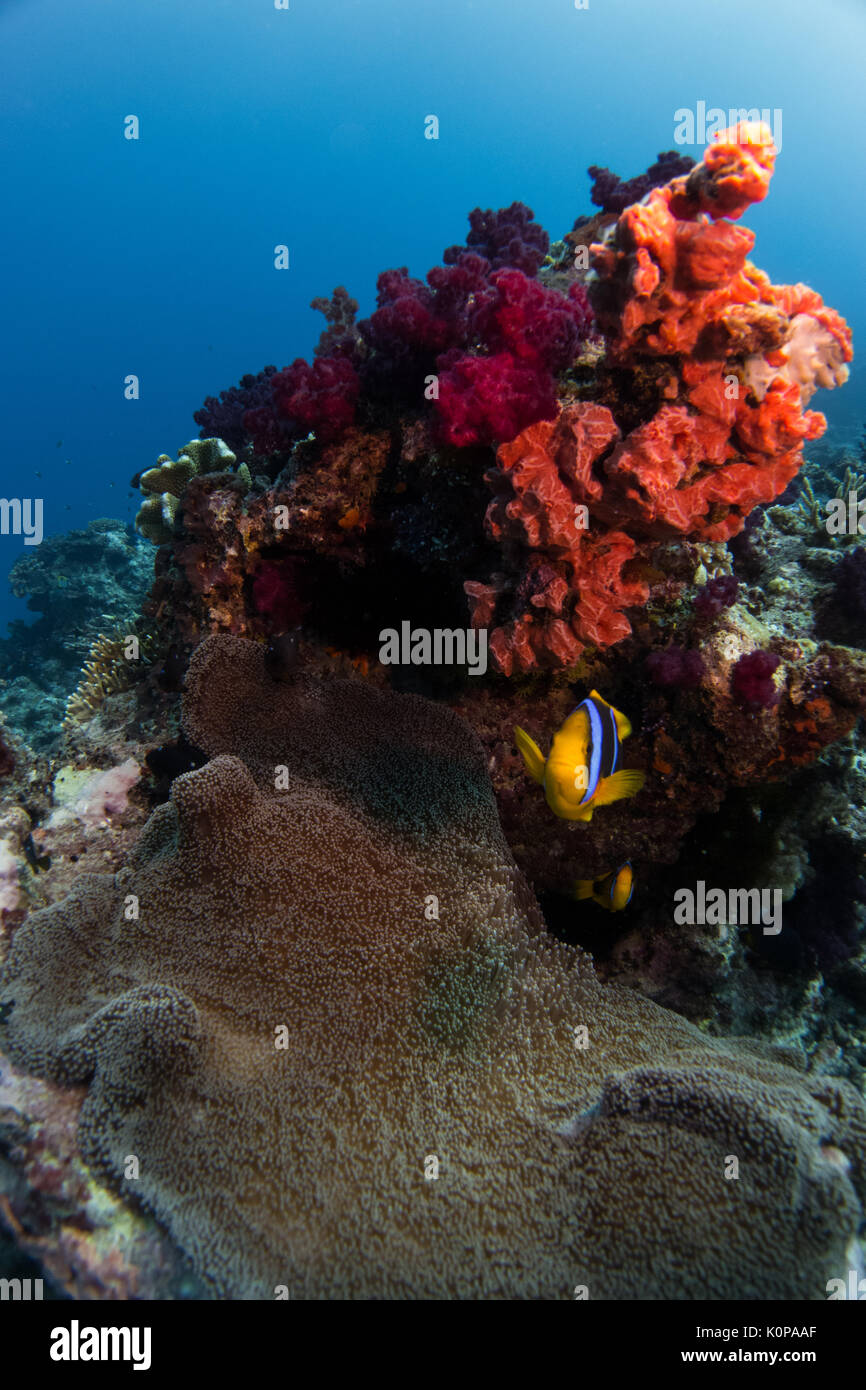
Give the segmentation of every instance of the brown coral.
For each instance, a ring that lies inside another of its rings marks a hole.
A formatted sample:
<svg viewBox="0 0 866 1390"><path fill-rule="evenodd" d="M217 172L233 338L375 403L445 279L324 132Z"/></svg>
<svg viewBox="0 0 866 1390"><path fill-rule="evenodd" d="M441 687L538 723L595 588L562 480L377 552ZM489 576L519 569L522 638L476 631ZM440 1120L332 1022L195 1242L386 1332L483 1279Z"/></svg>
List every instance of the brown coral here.
<svg viewBox="0 0 866 1390"><path fill-rule="evenodd" d="M270 682L258 645L221 636L205 642L193 659L185 701L185 727L213 761L175 781L171 802L152 815L128 869L115 878L89 875L67 901L33 917L16 935L0 988L13 1058L66 1083L90 1082L80 1133L87 1160L157 1212L218 1293L268 1299L280 1285L293 1296L570 1297L579 1283L595 1298L650 1297L823 1298L858 1221L860 1172L824 1160L822 1142L853 1155L864 1134L863 1105L846 1085L805 1077L766 1055L702 1037L692 1026L627 992L601 989L585 956L550 941L501 835L481 747L456 716L419 698L393 696L356 682ZM122 1178L128 1155L139 1157L140 1177ZM739 1178L724 1177L730 1154L739 1158Z"/></svg>

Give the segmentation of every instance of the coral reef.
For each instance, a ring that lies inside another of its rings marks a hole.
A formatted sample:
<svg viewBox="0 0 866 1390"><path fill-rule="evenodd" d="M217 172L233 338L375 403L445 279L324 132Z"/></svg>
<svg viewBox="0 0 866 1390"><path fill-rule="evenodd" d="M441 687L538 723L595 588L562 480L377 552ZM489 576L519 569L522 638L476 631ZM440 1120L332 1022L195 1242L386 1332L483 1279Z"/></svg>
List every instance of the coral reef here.
<svg viewBox="0 0 866 1390"><path fill-rule="evenodd" d="M475 604L472 623L492 622L491 651L503 674L574 665L588 642L607 647L632 631L624 609L644 603L650 594L636 561L652 559L652 541L681 537L720 542L738 533L752 508L780 496L802 465L802 441L819 437L825 417L803 409L818 385L831 386L843 381L853 352L846 322L805 286L777 287L746 261L755 236L727 221L766 195L776 152L765 126L740 125L711 146L703 162L624 211L603 242L592 248L591 301L607 350L597 401L562 407L556 426L532 426L498 451L499 474L489 474L497 499L486 513L492 538L503 541L510 584L467 589ZM641 421L622 427L606 404L605 371L619 401L641 402ZM601 555L605 574L597 584Z"/></svg>
<svg viewBox="0 0 866 1390"><path fill-rule="evenodd" d="M588 957L550 941L502 837L481 748L453 714L420 699L381 694L362 682L270 681L260 645L223 637L202 643L193 660L185 700L186 732L212 756L208 764L175 780L171 801L152 816L127 868L116 876L84 876L69 898L18 929L2 975L2 1031L13 1060L66 1086L89 1084L78 1122L84 1157L122 1193L157 1212L213 1293L236 1297L311 1296L570 1297L577 1281L595 1298L651 1297L823 1298L861 1218L864 1105L847 1083L791 1068L780 1053L704 1037L689 1024L628 992L598 986ZM724 1180L730 1154L740 1157L739 1181Z"/></svg>
<svg viewBox="0 0 866 1390"><path fill-rule="evenodd" d="M45 538L35 552L18 558L10 573L10 586L17 597L26 598L28 609L40 615L31 625L15 619L9 626L9 637L0 640L0 661L4 675L0 685L0 705L11 727L38 752L57 748L67 700L79 682L93 644L110 629L135 630L135 615L140 611L154 575L152 547L119 520L97 519L85 529Z"/></svg>
<svg viewBox="0 0 866 1390"><path fill-rule="evenodd" d="M576 1281L601 1298L823 1298L862 1220L866 993L866 733L866 553L856 541L861 462L810 407L815 391L843 383L852 349L847 324L807 286L775 286L749 262L754 237L734 222L767 192L775 156L767 127L740 125L709 147L701 165L670 154L628 184L594 167L596 213L554 247L525 205L470 213L470 234L421 280L398 268L379 276L377 306L363 322L345 286L312 303L327 323L311 358L249 376L195 413L204 435L140 475L142 540L110 521L45 544L14 571L45 617L12 635L0 723L0 1036L0 1146L18 1136L0 1175L0 1221L65 1291L83 1297L296 1296L571 1297ZM627 715L643 789L581 826L556 818L528 776L513 740L517 724L545 749L567 715L593 688ZM383 628L464 629L468 618L488 633L492 669L476 680L459 667L383 665ZM780 932L737 916L682 922L671 907L685 884L778 895ZM574 889L619 873L627 865L634 895L613 915ZM742 1164L738 1183L723 1175L730 1154ZM142 639L134 668L120 645Z"/></svg>

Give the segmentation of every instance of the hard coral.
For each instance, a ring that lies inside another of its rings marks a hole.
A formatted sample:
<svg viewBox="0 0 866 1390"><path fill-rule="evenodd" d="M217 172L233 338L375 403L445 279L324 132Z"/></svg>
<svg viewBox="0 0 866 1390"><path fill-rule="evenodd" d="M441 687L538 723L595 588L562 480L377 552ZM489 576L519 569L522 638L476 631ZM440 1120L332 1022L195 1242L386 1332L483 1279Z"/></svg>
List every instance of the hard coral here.
<svg viewBox="0 0 866 1390"><path fill-rule="evenodd" d="M139 483L144 499L134 521L138 530L156 546L169 542L174 534L175 524L181 505L181 499L191 481L200 475L218 471L229 471L237 462L237 458L221 438L205 438L191 441L179 449L177 461L164 454L159 456L155 466L140 474Z"/></svg>
<svg viewBox="0 0 866 1390"><path fill-rule="evenodd" d="M827 1159L824 1144L854 1151L866 1132L865 1108L852 1087L785 1067L773 1054L713 1039L632 993L600 988L587 957L550 940L501 836L482 750L456 715L417 698L389 696L355 682L272 682L257 644L215 637L195 653L185 700L185 729L213 760L174 781L171 802L153 813L128 868L116 877L87 875L69 899L36 915L16 933L0 984L0 1015L12 1059L62 1083L89 1086L78 1128L82 1154L110 1183L156 1212L217 1295L269 1299L280 1286L293 1296L568 1297L577 1281L595 1298L653 1297L822 1298L861 1220L861 1169ZM722 1180L727 1154L747 1154L737 1183ZM139 1177L126 1178L129 1153L140 1158ZM578 1026L587 1027L592 1047L575 1047ZM139 916L128 921L123 907L133 893Z"/></svg>
<svg viewBox="0 0 866 1390"><path fill-rule="evenodd" d="M362 536L388 455L391 440L386 432L366 432L352 426L341 440L316 448L313 467L301 468L290 481L279 480L268 490L247 497L233 476L205 475L193 478L183 497L183 530L163 552L149 608L152 613L171 603L176 629L186 642L208 632L231 631L238 635L273 635L301 620L309 596L301 591L302 571L301 557L336 557L355 566L365 562ZM355 511L356 525L343 524Z"/></svg>
<svg viewBox="0 0 866 1390"><path fill-rule="evenodd" d="M143 670L142 662L151 654L153 644L149 637L118 628L114 632L99 634L91 646L77 686L67 700L65 712L64 728L71 728L75 725L86 722L96 714L108 696L130 687ZM130 638L136 639L130 646Z"/></svg>

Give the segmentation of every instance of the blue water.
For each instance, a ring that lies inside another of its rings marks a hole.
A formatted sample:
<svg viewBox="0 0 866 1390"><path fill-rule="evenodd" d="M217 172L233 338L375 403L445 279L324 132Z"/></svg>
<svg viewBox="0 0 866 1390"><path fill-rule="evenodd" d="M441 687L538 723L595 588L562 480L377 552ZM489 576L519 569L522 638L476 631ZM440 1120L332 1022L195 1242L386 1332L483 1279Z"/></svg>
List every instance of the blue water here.
<svg viewBox="0 0 866 1390"><path fill-rule="evenodd" d="M272 361L278 366L311 352L323 322L308 302L343 282L369 314L379 269L403 264L422 276L447 246L465 239L468 209L526 201L555 240L590 208L586 166L595 162L632 177L674 143L674 112L695 105L781 109L783 146L768 200L743 219L757 232L756 261L777 282L806 280L845 315L859 336L865 327L861 136L866 124L866 7L857 0L731 0L719 6L687 0L590 0L589 10L576 10L571 0L292 0L286 12L269 0L13 0L0 6L0 128L5 212L0 224L4 293L0 378L3 405L2 496L44 496L46 535L62 532L98 516L133 517L138 505L128 478L198 433L191 416L203 399ZM15 537L0 537L0 624L24 607L9 595L4 576L22 547ZM844 408L850 419L866 396L856 377ZM290 270L273 269L273 247L289 245ZM424 139L424 119L434 113L441 123L438 142ZM124 400L124 377L140 377L140 400ZM124 139L126 116L139 117L140 139Z"/></svg>

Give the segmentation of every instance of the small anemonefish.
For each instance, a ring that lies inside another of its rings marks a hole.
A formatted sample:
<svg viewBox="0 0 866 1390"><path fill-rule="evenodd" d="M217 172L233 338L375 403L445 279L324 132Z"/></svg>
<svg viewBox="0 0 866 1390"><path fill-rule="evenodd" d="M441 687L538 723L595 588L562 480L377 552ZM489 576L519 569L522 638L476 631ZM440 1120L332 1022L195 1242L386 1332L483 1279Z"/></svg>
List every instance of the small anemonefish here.
<svg viewBox="0 0 866 1390"><path fill-rule="evenodd" d="M630 903L634 889L634 876L631 864L627 863L598 880L578 880L575 884L575 896L578 901L591 899L607 910L612 911L621 911Z"/></svg>
<svg viewBox="0 0 866 1390"><path fill-rule="evenodd" d="M636 794L644 785L645 773L634 770L616 771L621 741L632 733L628 718L608 704L595 690L569 714L553 739L547 760L533 739L520 727L515 728L515 740L530 775L544 788L548 804L558 817L589 823L596 808Z"/></svg>

